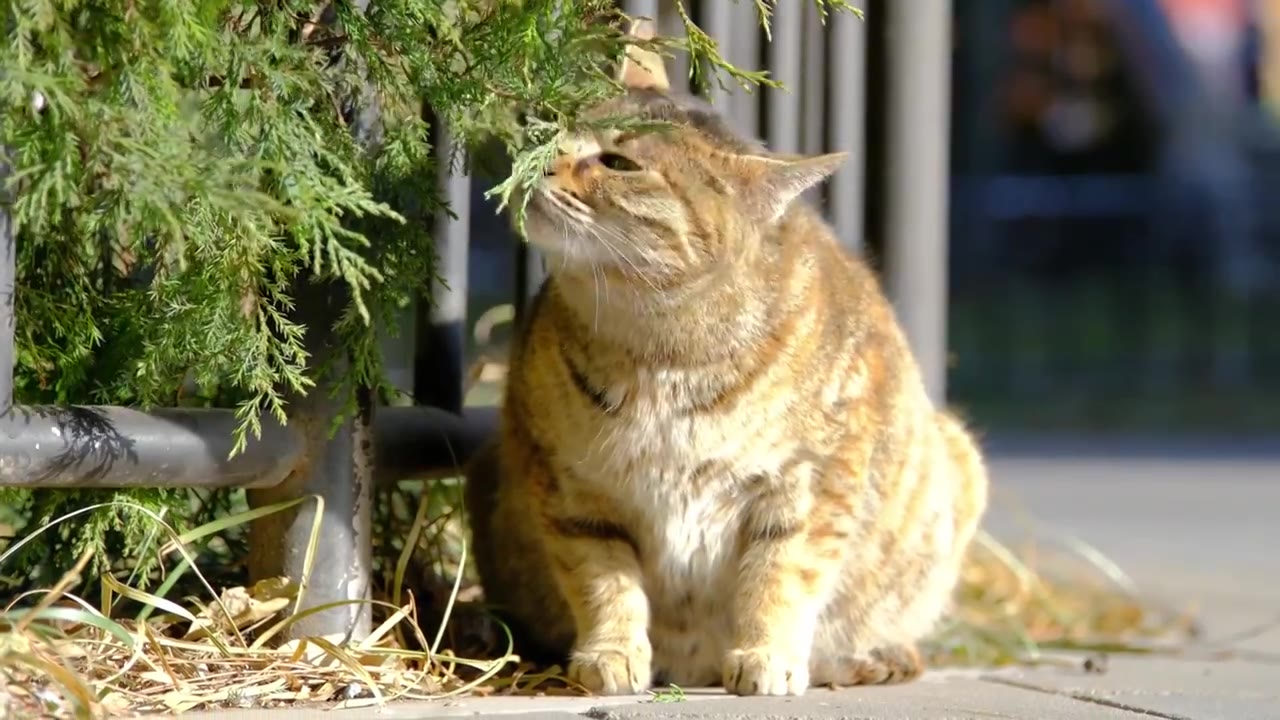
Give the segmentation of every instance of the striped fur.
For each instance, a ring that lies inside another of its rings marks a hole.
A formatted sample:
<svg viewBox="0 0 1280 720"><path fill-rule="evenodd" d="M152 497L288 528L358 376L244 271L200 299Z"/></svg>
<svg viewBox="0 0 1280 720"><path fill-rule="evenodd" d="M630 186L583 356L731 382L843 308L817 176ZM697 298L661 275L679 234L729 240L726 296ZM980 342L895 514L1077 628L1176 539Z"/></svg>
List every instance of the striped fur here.
<svg viewBox="0 0 1280 720"><path fill-rule="evenodd" d="M910 680L924 669L914 644L942 614L986 504L987 478L979 451L958 420L932 406L890 307L868 267L839 248L826 224L796 197L838 166L839 158L780 158L730 133L720 119L696 103L666 96L661 61L634 51L621 75L632 90L603 109L671 120L675 127L655 133L580 137L570 141L531 202L528 238L548 254L552 272L513 348L500 439L470 466L467 495L478 565L488 598L502 607L530 646L570 662L570 674L594 693L638 693L657 679L691 686L721 683L738 694L801 694L809 685L888 683Z"/></svg>

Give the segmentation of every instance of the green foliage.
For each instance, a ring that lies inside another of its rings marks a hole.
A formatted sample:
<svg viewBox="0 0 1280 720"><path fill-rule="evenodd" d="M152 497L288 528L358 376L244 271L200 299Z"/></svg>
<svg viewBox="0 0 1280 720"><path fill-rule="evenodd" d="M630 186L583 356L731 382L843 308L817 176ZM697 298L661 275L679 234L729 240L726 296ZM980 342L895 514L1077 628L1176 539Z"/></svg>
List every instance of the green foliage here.
<svg viewBox="0 0 1280 720"><path fill-rule="evenodd" d="M622 19L612 0L374 0L366 12L349 0L319 6L314 0L17 0L7 5L10 31L0 50L0 144L7 148L18 260L16 393L21 403L210 404L238 407L242 443L266 412L284 421L286 395L311 387L303 327L292 315L296 285L306 277L347 287L350 303L333 321L354 359L345 389L382 383L375 331L434 277L429 218L444 209L436 191L437 163L461 159L435 157L423 103L465 150L494 149L515 171L502 196L537 178L541 159L580 108L616 90L608 70L623 52ZM89 542L109 556L137 540L127 520L103 516L60 538L64 559ZM91 493L8 493L0 498L36 524L91 500ZM725 64L708 38L690 24L689 50L696 68L722 70L746 83L766 79ZM182 492L133 493L133 500L153 508L185 506ZM376 108L378 121L363 135L352 128L361 108ZM839 0L815 0L819 7L839 7Z"/></svg>

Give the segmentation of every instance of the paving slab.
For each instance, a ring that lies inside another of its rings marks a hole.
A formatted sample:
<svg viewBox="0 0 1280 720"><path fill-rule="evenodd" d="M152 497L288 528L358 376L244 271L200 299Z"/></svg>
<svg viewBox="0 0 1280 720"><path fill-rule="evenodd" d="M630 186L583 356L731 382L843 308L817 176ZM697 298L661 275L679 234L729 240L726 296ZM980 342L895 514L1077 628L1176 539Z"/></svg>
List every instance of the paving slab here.
<svg viewBox="0 0 1280 720"><path fill-rule="evenodd" d="M972 679L949 678L892 687L873 687L827 691L813 691L800 698L729 698L717 702L653 703L612 707L590 714L596 720L736 720L750 718L838 718L852 720L973 720L996 718L1036 720L1140 720L1132 713L1067 697Z"/></svg>
<svg viewBox="0 0 1280 720"><path fill-rule="evenodd" d="M998 679L1023 689L1036 689L1059 696L1094 702L1104 701L1162 718L1192 718L1196 720L1275 720L1280 717L1280 666L1229 660L1208 662L1170 658L1117 658L1111 659L1106 674L1088 674L1057 669L1017 669L1000 675Z"/></svg>
<svg viewBox="0 0 1280 720"><path fill-rule="evenodd" d="M428 720L520 716L521 720L665 720L737 720L741 718L845 718L851 720L947 720L1005 718L1036 720L1138 720L1129 712L1052 693L984 681L969 673L938 673L925 680L901 686L831 690L815 689L800 698L739 698L726 695L720 690L690 690L682 702L656 702L649 696L618 698L491 697L454 701L397 703L377 712L378 717L399 720ZM197 720L251 720L269 715L274 720L294 720L364 716L370 709L336 711L315 709L217 711L184 715Z"/></svg>
<svg viewBox="0 0 1280 720"><path fill-rule="evenodd" d="M1088 541L1117 563L1142 586L1213 599L1248 599L1280 608L1280 526L1268 509L1280 507L1280 458L1237 458L1231 459L1096 457L1064 458L994 457L990 461L993 482L992 505L985 525L994 535L1014 541L1029 536L1072 536Z"/></svg>

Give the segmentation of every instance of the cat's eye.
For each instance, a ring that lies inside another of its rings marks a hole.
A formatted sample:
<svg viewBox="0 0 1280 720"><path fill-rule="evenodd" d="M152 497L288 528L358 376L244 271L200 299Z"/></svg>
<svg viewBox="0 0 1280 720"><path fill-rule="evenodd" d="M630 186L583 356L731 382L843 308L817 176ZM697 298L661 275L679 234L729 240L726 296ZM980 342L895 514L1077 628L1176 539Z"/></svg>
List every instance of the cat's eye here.
<svg viewBox="0 0 1280 720"><path fill-rule="evenodd" d="M641 166L629 158L623 155L615 153L606 152L599 155L599 162L605 167L611 170L621 172L634 172L642 170Z"/></svg>

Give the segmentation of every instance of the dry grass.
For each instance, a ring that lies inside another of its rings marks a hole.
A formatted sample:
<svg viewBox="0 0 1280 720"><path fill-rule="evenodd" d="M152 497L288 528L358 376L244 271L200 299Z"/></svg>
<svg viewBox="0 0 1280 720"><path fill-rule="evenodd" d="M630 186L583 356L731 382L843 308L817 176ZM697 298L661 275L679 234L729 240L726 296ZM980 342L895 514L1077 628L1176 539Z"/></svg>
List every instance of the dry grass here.
<svg viewBox="0 0 1280 720"><path fill-rule="evenodd" d="M464 525L455 508L432 491L394 497L388 536L405 540L376 549L389 559L382 598L371 603L376 629L359 643L323 637L285 641L290 626L306 615L332 606L303 610L307 587L281 579L215 590L193 558L195 544L262 516L321 499L314 497L239 513L180 535L159 517L152 518L168 541L160 550L166 570L156 589L146 592L113 576L103 577L103 594L94 601L74 595L89 557L85 556L54 587L18 597L0 612L0 717L95 717L136 712L181 712L194 709L312 704L359 707L406 699L438 699L465 693L579 693L553 668L533 668L511 653L510 634L484 611L478 588L468 580ZM1186 615L1170 612L1142 598L1120 570L1084 543L1071 541L1014 552L984 535L975 544L957 591L957 608L928 647L933 665L991 665L1049 661L1048 651L1149 652L1192 637L1195 629ZM36 541L48 527L11 545L0 557L0 568L22 544ZM168 597L181 582L199 591L176 601ZM1096 671L1105 666L1094 656L1087 667ZM53 523L71 521L87 507ZM308 559L314 557L316 525Z"/></svg>
<svg viewBox="0 0 1280 720"><path fill-rule="evenodd" d="M84 718L129 712L180 712L196 708L259 707L304 703L357 707L405 699L431 699L466 693L576 693L559 675L559 668L537 669L519 663L499 625L478 611L475 589L455 575L442 607L416 608L411 595L403 602L374 602L380 621L371 636L357 643L321 638L279 642L298 617L299 587L281 579L227 590L179 603L108 580L109 592L95 604L72 594L79 568L73 568L56 588L17 599L0 616L0 716L25 717L51 716ZM984 537L965 568L957 609L931 646L934 665L1045 662L1045 650L1066 648L1113 652L1149 652L1153 641L1186 639L1192 628L1185 617L1160 611L1097 569L1056 578L1035 571L1027 554L1018 555ZM113 610L119 598L128 598L155 612L123 618ZM444 640L469 636L473 658L459 658ZM424 636L424 615L439 619L432 639ZM181 545L172 541L167 550L183 567Z"/></svg>
<svg viewBox="0 0 1280 720"><path fill-rule="evenodd" d="M1041 547L1031 544L1018 554L981 532L971 551L956 592L956 606L929 644L933 665L996 665L1061 661L1065 652L1076 654L1070 661L1096 670L1109 653L1147 653L1171 651L1200 634L1191 612L1170 608L1145 595L1111 562L1088 546L1074 540L1069 547Z"/></svg>

